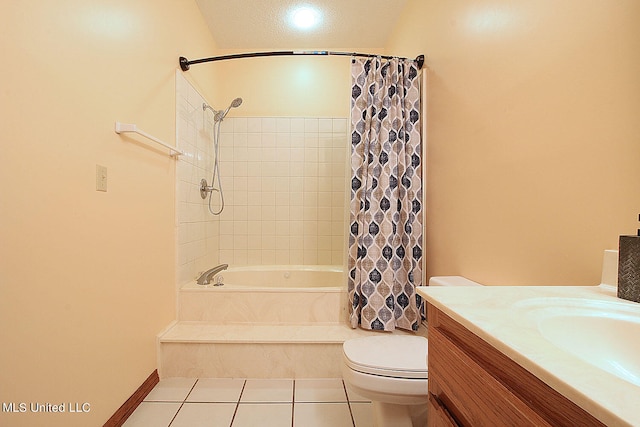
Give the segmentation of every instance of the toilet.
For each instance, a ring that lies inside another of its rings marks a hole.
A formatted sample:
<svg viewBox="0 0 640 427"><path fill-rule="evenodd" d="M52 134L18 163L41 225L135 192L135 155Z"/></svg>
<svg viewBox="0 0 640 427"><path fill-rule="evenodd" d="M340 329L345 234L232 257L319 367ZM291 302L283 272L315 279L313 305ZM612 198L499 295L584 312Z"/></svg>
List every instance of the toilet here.
<svg viewBox="0 0 640 427"><path fill-rule="evenodd" d="M372 401L373 411L374 427L419 427L426 426L428 391L428 372L427 368L428 340L422 336L380 333L371 336L346 340L343 345L342 373L345 383L355 392ZM441 276L430 278L429 286L480 286L480 284L459 276Z"/></svg>

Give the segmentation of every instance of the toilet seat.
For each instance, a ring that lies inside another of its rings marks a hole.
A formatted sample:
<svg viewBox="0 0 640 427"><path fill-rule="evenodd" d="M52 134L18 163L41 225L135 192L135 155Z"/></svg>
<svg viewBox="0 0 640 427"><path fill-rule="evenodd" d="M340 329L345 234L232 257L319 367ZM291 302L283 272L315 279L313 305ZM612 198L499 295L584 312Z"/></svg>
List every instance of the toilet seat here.
<svg viewBox="0 0 640 427"><path fill-rule="evenodd" d="M426 338L418 336L400 335L384 335L352 339L345 342L343 346L344 363L351 369L363 373L394 378L417 379L426 380L428 376L427 362L428 342Z"/></svg>

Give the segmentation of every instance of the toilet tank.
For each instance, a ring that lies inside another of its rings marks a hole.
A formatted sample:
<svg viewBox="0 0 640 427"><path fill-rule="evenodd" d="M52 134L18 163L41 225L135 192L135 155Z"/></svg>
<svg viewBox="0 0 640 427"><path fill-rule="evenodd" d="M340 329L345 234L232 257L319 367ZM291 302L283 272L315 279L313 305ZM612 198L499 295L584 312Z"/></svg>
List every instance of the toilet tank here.
<svg viewBox="0 0 640 427"><path fill-rule="evenodd" d="M479 283L470 280L464 277L460 276L435 276L430 278L429 282L429 286L484 286Z"/></svg>

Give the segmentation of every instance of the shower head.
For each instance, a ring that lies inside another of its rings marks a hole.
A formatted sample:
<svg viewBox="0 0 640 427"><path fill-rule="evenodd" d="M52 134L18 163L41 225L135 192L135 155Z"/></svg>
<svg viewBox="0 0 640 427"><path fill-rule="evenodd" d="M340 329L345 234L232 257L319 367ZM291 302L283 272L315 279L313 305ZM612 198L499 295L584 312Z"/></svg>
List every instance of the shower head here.
<svg viewBox="0 0 640 427"><path fill-rule="evenodd" d="M221 121L224 119L231 108L235 108L239 107L242 103L243 102L242 98L235 98L227 108L223 111L218 111L215 113L214 120L217 121Z"/></svg>

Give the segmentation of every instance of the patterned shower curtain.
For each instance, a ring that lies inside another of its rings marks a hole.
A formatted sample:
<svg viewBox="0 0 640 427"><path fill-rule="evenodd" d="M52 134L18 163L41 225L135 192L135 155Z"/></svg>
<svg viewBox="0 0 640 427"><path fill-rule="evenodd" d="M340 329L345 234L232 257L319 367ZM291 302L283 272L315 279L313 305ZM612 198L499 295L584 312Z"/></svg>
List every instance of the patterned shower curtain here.
<svg viewBox="0 0 640 427"><path fill-rule="evenodd" d="M351 111L352 129L350 230L348 267L349 271L348 287L351 325L354 329L359 325L365 329L390 331L399 328L416 331L424 315L424 303L415 288L422 283L422 240L423 226L420 117L420 96L418 70L415 61L395 59L385 60L378 58L352 59L352 90Z"/></svg>

